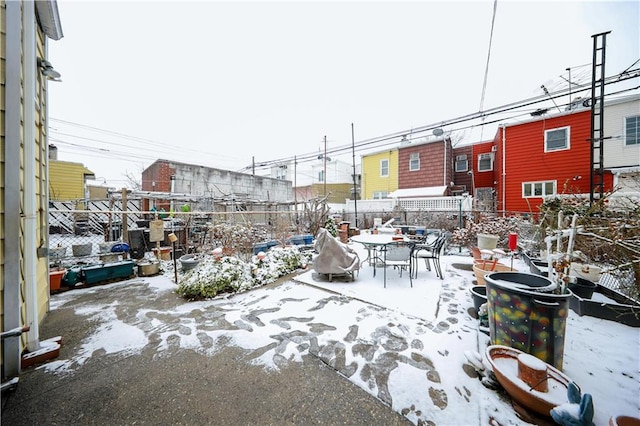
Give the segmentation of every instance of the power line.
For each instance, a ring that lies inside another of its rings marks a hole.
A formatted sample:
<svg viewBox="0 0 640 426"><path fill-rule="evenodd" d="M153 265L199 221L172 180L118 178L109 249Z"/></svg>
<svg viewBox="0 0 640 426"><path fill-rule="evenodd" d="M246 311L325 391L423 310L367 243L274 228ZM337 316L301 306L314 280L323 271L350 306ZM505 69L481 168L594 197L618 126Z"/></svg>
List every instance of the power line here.
<svg viewBox="0 0 640 426"><path fill-rule="evenodd" d="M465 115L448 120L438 122L411 129L414 134L420 134L438 128L475 120L482 119L489 116L527 107L554 99L560 98L567 95L570 89L566 88L553 92L549 92L549 95L541 95L482 111ZM355 143L355 147L360 151L364 149L371 149L374 144L392 140L394 144L403 136L408 134L409 130L400 131L377 137L363 140ZM640 77L640 69L626 70L624 75L620 74L609 77L605 79L605 86ZM282 163L292 162L293 157L280 158L280 159L261 162L257 167L263 168ZM328 150L326 154L336 154L352 150L352 145L343 145ZM318 153L309 153L296 156L298 163L314 159ZM621 93L638 89L638 87L634 87L617 93ZM492 124L492 123L483 123L483 125ZM611 96L611 93L605 96Z"/></svg>
<svg viewBox="0 0 640 426"><path fill-rule="evenodd" d="M565 96L569 89L563 89L549 94L530 98L486 110L431 124L410 129L412 134L419 135L436 128L474 121L479 119L483 120L482 126L517 117L525 114L520 114L510 117L505 117L485 123L484 121L486 117L498 114L503 114L516 109L522 110L529 106ZM338 146L327 150L327 154L337 155L355 150L359 152L380 148L397 143L399 138L408 134L408 130L401 131L359 141L352 144ZM131 157L143 160L156 160L158 156L151 156L149 151L138 146L130 147L135 150L143 149L145 154L119 151L108 148L89 147L58 138L52 137L51 141L64 144L80 150L91 151L93 155L103 158L114 158L120 160L126 160ZM50 119L61 123L102 133L134 141L140 141L155 146L173 149L165 153L175 154L175 147L159 142L147 139L55 118ZM298 163L304 163L316 160L318 152L310 153L261 162L255 166L259 168L265 168L284 163L291 163L294 159ZM640 76L640 69L633 69L629 67L622 73L605 79L605 85L622 82ZM130 145L56 131L51 131L63 136L93 141L110 146L117 146L126 147ZM463 130L475 127L474 125L453 128L449 131ZM188 150L196 153L201 157L208 154L202 151ZM216 159L220 157L220 153L216 153ZM636 90L636 87L625 91ZM187 150L181 147L180 152Z"/></svg>
<svg viewBox="0 0 640 426"><path fill-rule="evenodd" d="M157 149L157 147L165 149L164 153L175 154L175 146L165 142L161 142L145 138L143 138L105 129L78 123L53 117L49 117L50 120L67 125L107 135L114 136L119 138L136 142L141 142ZM192 149L183 145L179 148L181 153L191 153L200 156L210 156L218 160L222 157L232 160L236 160L240 161L240 158L222 155L218 152L212 152L210 153L199 150ZM64 136L68 136L110 145L118 144L110 141L88 137L83 135L78 135L60 132L61 131L52 128L52 133L57 133ZM137 146L125 145L119 144L120 146L126 146L135 149L141 149Z"/></svg>
<svg viewBox="0 0 640 426"><path fill-rule="evenodd" d="M480 103L479 110L482 111L484 105L484 101L487 82L489 69L490 60L493 36L495 21L497 6L497 0L494 0L493 11L492 16L491 27L487 57L483 83Z"/></svg>

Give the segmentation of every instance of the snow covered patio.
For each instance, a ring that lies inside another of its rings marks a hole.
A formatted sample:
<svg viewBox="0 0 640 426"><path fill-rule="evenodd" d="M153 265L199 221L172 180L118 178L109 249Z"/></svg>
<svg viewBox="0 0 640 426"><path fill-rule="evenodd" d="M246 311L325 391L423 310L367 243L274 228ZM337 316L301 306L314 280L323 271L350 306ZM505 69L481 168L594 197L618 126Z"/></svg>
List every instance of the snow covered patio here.
<svg viewBox="0 0 640 426"><path fill-rule="evenodd" d="M422 264L411 289L406 273L401 277L392 269L387 270L387 287L383 288L382 273L374 278L371 269L364 265L354 282L329 282L308 270L288 281L236 295L228 295L207 301L187 302L173 293L172 273L61 293L52 297L52 310L72 307L77 321L95 323L94 331L74 348L72 356L55 360L39 367L53 381L60 377L77 374L83 365L107 355L129 357L151 350L159 361L176 351L189 349L212 357L227 347L238 348L248 354L251 364L272 371L279 371L309 355L315 357L413 423L441 425L522 424L504 393L484 388L465 356L465 351L484 353L489 337L478 331L477 321L468 313L473 306L469 289L476 278L471 270L472 258L467 255L450 254L442 257L444 280L440 280ZM585 316L580 317L571 311L568 318L563 372L580 386L583 392L593 395L596 425L607 424L611 416L625 414L640 417L640 329ZM524 264L516 260L513 267L528 271ZM193 364L192 369L207 367Z"/></svg>

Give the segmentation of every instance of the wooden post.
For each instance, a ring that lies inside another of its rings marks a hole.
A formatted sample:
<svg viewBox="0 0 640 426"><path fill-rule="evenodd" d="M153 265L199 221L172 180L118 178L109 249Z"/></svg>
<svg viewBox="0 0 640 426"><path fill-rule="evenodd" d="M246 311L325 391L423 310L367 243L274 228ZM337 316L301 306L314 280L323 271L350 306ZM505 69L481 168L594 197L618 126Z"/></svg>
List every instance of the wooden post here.
<svg viewBox="0 0 640 426"><path fill-rule="evenodd" d="M123 213L122 222L122 240L123 242L128 244L129 242L128 236L127 213L126 214L127 208L127 190L126 188L122 188L122 209Z"/></svg>

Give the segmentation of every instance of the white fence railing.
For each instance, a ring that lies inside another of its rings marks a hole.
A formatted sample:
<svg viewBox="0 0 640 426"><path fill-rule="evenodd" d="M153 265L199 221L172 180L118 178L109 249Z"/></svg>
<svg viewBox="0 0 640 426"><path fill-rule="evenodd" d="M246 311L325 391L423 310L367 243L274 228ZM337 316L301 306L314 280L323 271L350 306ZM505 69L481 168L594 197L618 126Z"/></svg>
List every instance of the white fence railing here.
<svg viewBox="0 0 640 426"><path fill-rule="evenodd" d="M367 200L357 200L357 211L362 213L371 212L392 211L394 208L399 207L406 211L435 211L468 212L472 211L473 205L473 197L456 196L450 197L409 198L395 199ZM356 202L348 199L341 209L347 212L354 212L356 207ZM332 211L334 206L332 204Z"/></svg>

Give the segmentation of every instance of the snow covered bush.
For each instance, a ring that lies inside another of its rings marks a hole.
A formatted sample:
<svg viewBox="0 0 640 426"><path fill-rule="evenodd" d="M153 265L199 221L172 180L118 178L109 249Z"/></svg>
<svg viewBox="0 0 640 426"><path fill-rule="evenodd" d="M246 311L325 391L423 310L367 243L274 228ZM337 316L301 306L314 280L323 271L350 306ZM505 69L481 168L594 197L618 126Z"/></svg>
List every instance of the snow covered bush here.
<svg viewBox="0 0 640 426"><path fill-rule="evenodd" d="M454 230L452 234L452 239L455 244L465 247L471 247L477 245L477 234L485 234L495 235L499 236L498 245L507 245L510 232L518 232L518 228L519 220L514 217L509 218L499 217L483 217L477 222L467 221L465 228L459 228Z"/></svg>
<svg viewBox="0 0 640 426"><path fill-rule="evenodd" d="M290 247L275 247L268 251L262 259L254 255L249 262L245 262L235 257L225 256L218 260L213 257L207 257L194 269L186 272L181 278L176 292L185 298L194 299L210 298L222 293L238 293L274 282L279 278L307 265L310 260L308 255L301 253L297 246Z"/></svg>
<svg viewBox="0 0 640 426"><path fill-rule="evenodd" d="M333 218L333 217L328 216L325 222L325 228L333 237L337 237L338 236L338 232L337 227Z"/></svg>
<svg viewBox="0 0 640 426"><path fill-rule="evenodd" d="M255 285L258 286L273 282L279 278L307 265L310 261L309 257L301 252L297 246L289 247L277 247L273 248L267 252L265 257L261 260L254 256L252 260L252 267Z"/></svg>
<svg viewBox="0 0 640 426"><path fill-rule="evenodd" d="M226 256L216 261L214 257L207 257L195 268L186 272L180 281L176 292L186 298L192 299L213 297L220 293L229 292L234 292L241 288L245 282L251 282L251 273L248 265L235 257Z"/></svg>

